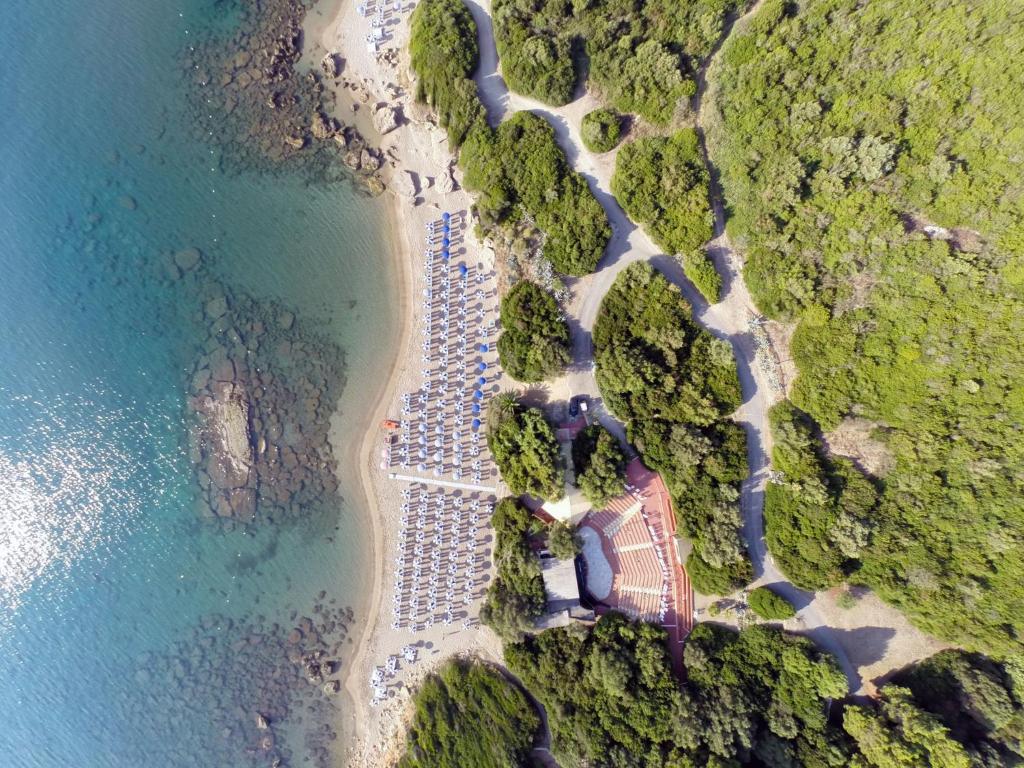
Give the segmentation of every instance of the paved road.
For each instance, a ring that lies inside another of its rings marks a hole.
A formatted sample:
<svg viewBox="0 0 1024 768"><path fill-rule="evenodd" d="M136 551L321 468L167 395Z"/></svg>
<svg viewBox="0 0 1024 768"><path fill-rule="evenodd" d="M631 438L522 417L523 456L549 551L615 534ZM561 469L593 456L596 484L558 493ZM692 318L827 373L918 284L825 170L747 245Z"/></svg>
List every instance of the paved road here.
<svg viewBox="0 0 1024 768"><path fill-rule="evenodd" d="M782 395L774 390L756 355L756 344L748 323L759 315L743 280L740 265L725 231L725 213L716 173L706 156L713 178L714 236L707 249L724 282L721 301L710 306L685 277L677 259L665 255L624 212L611 192L611 179L614 169L614 153L596 156L584 147L578 131L583 115L599 105L587 94L582 94L567 106L553 107L509 91L498 69L489 0L465 0L479 30L480 64L474 78L492 126L514 111L528 110L548 120L570 164L585 177L596 198L606 210L614 234L596 273L568 282L576 298L566 310L573 335L573 362L564 382L571 393L590 395L600 422L624 441L625 427L602 407L599 389L594 376L591 334L601 301L620 271L637 260L651 263L677 285L692 306L695 319L712 334L731 343L737 362L743 402L733 418L746 430L750 474L742 485L740 501L748 550L753 563L756 583L769 585L796 605L808 636L836 657L855 693L863 684L854 666L819 612L815 596L792 585L774 564L764 538L763 507L770 462L771 440L767 411ZM702 127L709 100L704 97L716 59L713 55L710 64L700 74L695 126L704 141ZM760 5L760 0L732 28L742 27Z"/></svg>

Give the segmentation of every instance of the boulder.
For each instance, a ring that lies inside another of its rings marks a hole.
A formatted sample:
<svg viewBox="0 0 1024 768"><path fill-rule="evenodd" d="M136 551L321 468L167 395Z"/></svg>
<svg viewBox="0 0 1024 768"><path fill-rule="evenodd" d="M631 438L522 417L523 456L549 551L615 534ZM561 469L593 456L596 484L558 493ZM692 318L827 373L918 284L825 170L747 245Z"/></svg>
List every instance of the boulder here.
<svg viewBox="0 0 1024 768"><path fill-rule="evenodd" d="M394 130L398 127L399 113L398 109L387 104L380 104L374 109L373 118L373 123L376 130L382 135L386 134Z"/></svg>
<svg viewBox="0 0 1024 768"><path fill-rule="evenodd" d="M456 188L456 184L450 167L445 167L437 177L436 182L436 186L441 193L446 194L453 192Z"/></svg>
<svg viewBox="0 0 1024 768"><path fill-rule="evenodd" d="M174 256L174 260L177 267L183 271L188 271L194 268L199 262L201 258L201 252L196 247L190 247L179 251Z"/></svg>
<svg viewBox="0 0 1024 768"><path fill-rule="evenodd" d="M417 178L414 173L408 171L404 171L396 174L392 180L391 185L392 190L400 196L414 199L418 192Z"/></svg>
<svg viewBox="0 0 1024 768"><path fill-rule="evenodd" d="M372 172L378 170L381 165L381 158L368 149L364 149L360 156L360 166L363 171Z"/></svg>
<svg viewBox="0 0 1024 768"><path fill-rule="evenodd" d="M327 53L321 61L321 68L327 77L335 78L339 76L341 72L341 61L338 55L334 53Z"/></svg>
<svg viewBox="0 0 1024 768"><path fill-rule="evenodd" d="M255 717L255 721L257 729L262 730L267 730L269 727L269 723L267 719L261 713L256 713Z"/></svg>
<svg viewBox="0 0 1024 768"><path fill-rule="evenodd" d="M340 690L340 682L336 680L331 680L324 683L323 688L323 692L326 694L337 694Z"/></svg>
<svg viewBox="0 0 1024 768"><path fill-rule="evenodd" d="M284 138L284 143L295 149L301 149L305 146L306 142L305 136L301 136L291 135Z"/></svg>
<svg viewBox="0 0 1024 768"><path fill-rule="evenodd" d="M325 140L334 136L338 130L338 125L334 119L326 116L321 112L316 112L313 117L311 126L311 130L313 137L319 140Z"/></svg>
<svg viewBox="0 0 1024 768"><path fill-rule="evenodd" d="M225 296L217 296L208 301L205 308L206 314L209 319L215 320L224 315L227 310L227 302Z"/></svg>

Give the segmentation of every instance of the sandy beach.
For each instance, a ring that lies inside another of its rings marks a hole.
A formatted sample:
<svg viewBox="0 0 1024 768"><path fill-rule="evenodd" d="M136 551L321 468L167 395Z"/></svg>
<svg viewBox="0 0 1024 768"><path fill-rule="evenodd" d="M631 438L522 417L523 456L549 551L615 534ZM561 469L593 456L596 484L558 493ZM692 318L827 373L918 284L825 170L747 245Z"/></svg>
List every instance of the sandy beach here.
<svg viewBox="0 0 1024 768"><path fill-rule="evenodd" d="M426 290L422 254L425 226L446 211L467 216L473 201L459 185L444 131L427 121L425 111L414 103L406 72L405 53L411 4L396 13L390 5L382 42L375 53L368 49L366 37L371 29L370 18L359 15L356 3L343 0L335 5L324 3L306 25L311 35L309 55L318 59L327 53L336 54L344 64L334 84L338 119L357 127L370 144L379 148L387 164L382 169L389 211L389 258L394 259L395 291L400 333L392 362L380 374L381 388L375 407L359 421L365 427L358 445L336 443L340 461L357 461L365 499L373 568L371 593L363 598L360 615L366 616L346 678L343 731L348 749L344 763L353 766L382 766L394 763L403 744L411 691L426 674L454 655L476 655L498 662L501 658L500 639L476 620L486 575L466 609L466 619L447 625L441 622L416 632L392 626L387 597L394 592L396 577L388 566L398 545L403 491L411 484L388 477L393 468L381 468L381 451L386 436L380 425L385 418L400 418L403 393L418 392L424 383L415 342L426 311L416 299ZM466 226L458 259L493 277L494 255ZM373 703L369 681L375 670L384 667L389 657L398 657L407 645L416 648L416 662L399 662L396 672L386 678L386 699ZM373 107L384 104L398 111L398 126L382 135L375 127ZM480 315L497 320L497 290L488 290ZM489 534L483 534L481 552L489 571ZM501 389L500 377L488 383L488 393ZM498 498L496 493L479 494L484 501ZM496 471L484 482L496 487Z"/></svg>

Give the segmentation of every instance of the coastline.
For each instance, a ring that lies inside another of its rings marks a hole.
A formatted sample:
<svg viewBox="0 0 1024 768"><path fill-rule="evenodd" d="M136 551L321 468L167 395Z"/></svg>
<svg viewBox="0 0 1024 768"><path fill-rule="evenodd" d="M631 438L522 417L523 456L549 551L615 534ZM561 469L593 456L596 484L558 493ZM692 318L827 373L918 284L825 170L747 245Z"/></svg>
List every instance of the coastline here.
<svg viewBox="0 0 1024 768"><path fill-rule="evenodd" d="M385 605L385 594L395 583L387 567L389 552L398 545L402 484L390 479L379 466L380 421L401 411L401 393L417 391L424 383L414 337L424 312L414 299L427 285L416 269L424 225L446 211L469 213L473 199L456 183L445 183L457 174L444 131L432 123L413 99L407 73L406 47L410 6L389 16L385 42L379 51L369 51L365 41L370 20L359 15L355 3L344 0L324 0L312 25L311 53L318 57L327 52L337 54L344 62L340 75L330 86L336 96L335 116L349 124L355 123L386 160L381 172L387 188L388 257L394 261L395 300L400 302L399 340L370 410L357 448L358 476L368 521L370 583L365 618L344 678L345 706L341 727L345 740L345 764L365 768L393 765L403 747L411 693L425 676L453 656L475 655L501 665L501 644L495 633L474 621L464 627L438 625L416 634L390 627L391 612ZM409 643L420 651L415 663L402 665L391 684L388 699L371 706L368 683L371 673ZM486 272L494 269L494 254L470 229L465 234L463 259L469 264L480 264ZM374 129L370 112L383 102L399 111L398 127L381 135ZM485 298L484 308L497 316L497 295ZM478 597L466 608L474 620L482 598ZM348 460L351 455L347 450L340 460Z"/></svg>

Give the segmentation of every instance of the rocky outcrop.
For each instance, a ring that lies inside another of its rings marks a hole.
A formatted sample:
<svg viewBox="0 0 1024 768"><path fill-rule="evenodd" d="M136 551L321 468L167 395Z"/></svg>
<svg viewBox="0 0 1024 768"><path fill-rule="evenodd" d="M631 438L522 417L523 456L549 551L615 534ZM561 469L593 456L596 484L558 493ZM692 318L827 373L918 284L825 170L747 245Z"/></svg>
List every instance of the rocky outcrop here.
<svg viewBox="0 0 1024 768"><path fill-rule="evenodd" d="M384 135L396 129L399 124L400 113L398 108L384 103L375 106L373 113L373 123L375 128L379 134Z"/></svg>
<svg viewBox="0 0 1024 768"><path fill-rule="evenodd" d="M341 351L309 331L289 310L229 294L222 286L210 283L200 316L210 329L204 348L187 380L190 410L194 424L191 457L197 473L198 513L205 519L226 529L310 514L326 504L337 504L333 456L328 437L331 414L344 382Z"/></svg>
<svg viewBox="0 0 1024 768"><path fill-rule="evenodd" d="M439 173L435 183L439 191L445 194L450 193L456 190L457 186L450 166L445 168Z"/></svg>
<svg viewBox="0 0 1024 768"><path fill-rule="evenodd" d="M336 78L341 74L342 68L342 61L339 55L335 53L327 53L321 61L321 68L324 74L330 78Z"/></svg>

